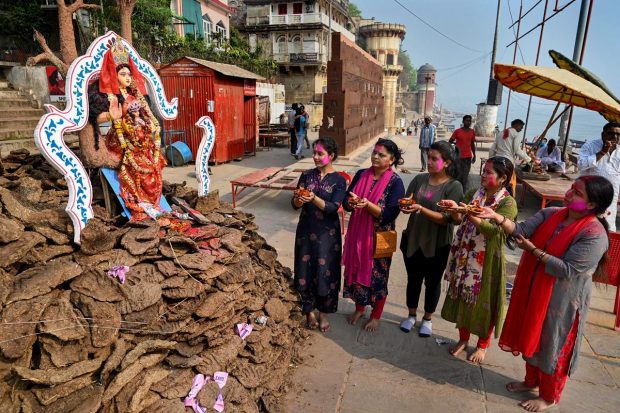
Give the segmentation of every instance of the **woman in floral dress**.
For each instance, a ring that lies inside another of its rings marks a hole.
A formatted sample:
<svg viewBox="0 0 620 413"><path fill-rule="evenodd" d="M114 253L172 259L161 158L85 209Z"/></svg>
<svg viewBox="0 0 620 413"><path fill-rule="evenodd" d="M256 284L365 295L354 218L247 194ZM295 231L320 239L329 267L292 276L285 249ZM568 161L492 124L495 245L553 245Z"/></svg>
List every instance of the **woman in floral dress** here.
<svg viewBox="0 0 620 413"><path fill-rule="evenodd" d="M374 232L395 230L395 221L400 211L398 200L404 196L404 185L400 177L393 171L393 166L403 164L402 152L395 143L388 139L378 139L371 156L371 168L359 170L354 177L348 191L349 196L343 205L345 209L352 212L345 241L343 256L343 264L345 268L345 282L344 297L353 299L356 305L356 311L348 317L349 324L355 324L364 315L366 306L370 305L373 309L369 320L363 328L367 331L375 331L378 327L388 292L388 278L392 258L374 258Z"/></svg>
<svg viewBox="0 0 620 413"><path fill-rule="evenodd" d="M449 283L448 291L441 314L444 319L455 323L459 331L459 342L450 348L451 355L457 356L466 349L471 332L479 337L475 350L468 355L468 360L475 363L483 362L494 328L496 337L499 337L505 313L505 290L506 276L503 246L506 240L506 235L500 227L487 219L481 219L473 215L454 213L453 218L456 222L461 221L452 244L444 277ZM513 164L505 157L492 157L485 163L481 180L481 188L469 192L465 197L466 202L492 208L498 214L514 220L517 214L516 202L510 194L508 189L514 169ZM445 200L444 205L456 206L455 201Z"/></svg>
<svg viewBox="0 0 620 413"><path fill-rule="evenodd" d="M334 168L332 163L337 157L337 146L333 138L321 138L313 143L313 158L316 168L303 172L298 183L298 189L303 188L310 192L304 195L297 192L292 201L293 207L301 210L295 241L295 286L301 297L302 310L306 315L308 328L313 329L319 327L322 332L328 331L330 326L327 315L337 311L341 274L341 250L342 246L341 229L338 211L346 195L346 181ZM314 313L315 308L319 310L319 321Z"/></svg>

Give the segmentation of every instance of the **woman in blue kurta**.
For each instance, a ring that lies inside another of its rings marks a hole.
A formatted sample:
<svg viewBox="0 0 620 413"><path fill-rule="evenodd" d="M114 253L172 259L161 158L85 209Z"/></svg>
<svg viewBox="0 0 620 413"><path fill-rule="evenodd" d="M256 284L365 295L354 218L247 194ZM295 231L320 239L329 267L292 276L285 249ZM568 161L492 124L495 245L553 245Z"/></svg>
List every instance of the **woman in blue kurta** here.
<svg viewBox="0 0 620 413"><path fill-rule="evenodd" d="M364 314L366 306L370 305L373 309L369 320L363 328L367 331L375 331L378 327L388 292L388 281L391 258L374 258L374 236L377 231L395 230L395 220L399 213L399 199L403 197L405 191L403 181L392 168L403 163L402 154L397 145L389 139L378 139L371 156L371 167L357 172L348 190L349 196L344 205L345 210L352 211L344 247L343 262L345 269L345 280L344 297L354 299L357 310L347 318L350 324L355 324Z"/></svg>
<svg viewBox="0 0 620 413"><path fill-rule="evenodd" d="M295 248L295 286L301 297L302 310L306 315L308 328L313 329L318 326L325 333L330 327L327 314L336 312L340 288L342 239L338 210L346 195L346 180L335 171L332 163L337 157L337 146L333 138L321 138L313 143L313 158L316 168L303 172L297 186L310 191L310 195L295 195L292 201L294 209L302 208L296 233ZM319 310L319 319L318 323L314 312L315 308Z"/></svg>

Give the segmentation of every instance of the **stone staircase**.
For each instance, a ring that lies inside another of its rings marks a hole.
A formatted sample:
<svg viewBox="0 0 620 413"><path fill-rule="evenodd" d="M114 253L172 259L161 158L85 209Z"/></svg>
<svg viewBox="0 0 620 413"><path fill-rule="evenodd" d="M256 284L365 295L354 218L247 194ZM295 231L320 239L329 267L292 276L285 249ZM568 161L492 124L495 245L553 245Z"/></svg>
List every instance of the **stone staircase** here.
<svg viewBox="0 0 620 413"><path fill-rule="evenodd" d="M0 154L3 155L7 154L11 151L25 148L33 153L38 151L34 139L34 130L45 111L38 107L36 100L32 99L24 93L14 89L6 80L0 78ZM71 145L77 144L77 135L67 135L64 140Z"/></svg>

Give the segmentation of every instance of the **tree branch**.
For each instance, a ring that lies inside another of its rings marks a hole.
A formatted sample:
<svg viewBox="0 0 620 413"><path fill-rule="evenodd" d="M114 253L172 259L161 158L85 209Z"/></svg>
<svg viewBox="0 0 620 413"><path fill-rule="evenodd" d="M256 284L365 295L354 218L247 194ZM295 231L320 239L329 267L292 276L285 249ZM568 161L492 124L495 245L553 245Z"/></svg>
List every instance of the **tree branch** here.
<svg viewBox="0 0 620 413"><path fill-rule="evenodd" d="M101 9L100 5L84 3L83 0L77 0L69 6L67 8L71 13L75 13L77 10L82 9Z"/></svg>
<svg viewBox="0 0 620 413"><path fill-rule="evenodd" d="M43 53L28 59L26 65L29 66L33 66L42 61L47 61L51 63L57 67L62 75L65 76L68 70L68 65L64 62L58 57L54 54L47 44L46 40L42 34L35 29L35 36L37 41L43 50Z"/></svg>

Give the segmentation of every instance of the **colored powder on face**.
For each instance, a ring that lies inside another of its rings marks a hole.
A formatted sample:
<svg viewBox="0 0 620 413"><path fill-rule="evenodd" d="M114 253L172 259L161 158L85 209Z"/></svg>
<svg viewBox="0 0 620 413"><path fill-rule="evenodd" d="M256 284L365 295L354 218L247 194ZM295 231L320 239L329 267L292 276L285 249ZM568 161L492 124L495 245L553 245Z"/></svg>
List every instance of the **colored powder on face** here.
<svg viewBox="0 0 620 413"><path fill-rule="evenodd" d="M567 206L570 210L572 210L576 212L584 212L588 210L587 202L581 199L577 199L570 201Z"/></svg>
<svg viewBox="0 0 620 413"><path fill-rule="evenodd" d="M384 146L382 145L376 145L374 148L374 152L379 153L380 153L384 150Z"/></svg>
<svg viewBox="0 0 620 413"><path fill-rule="evenodd" d="M331 160L328 154L319 159L322 165L326 165L330 163L331 161ZM326 149L320 144L317 144L316 147L317 151L323 152L327 153Z"/></svg>
<svg viewBox="0 0 620 413"><path fill-rule="evenodd" d="M443 159L438 159L436 163L437 167L437 169L441 170L441 168L442 170L444 166L444 162Z"/></svg>
<svg viewBox="0 0 620 413"><path fill-rule="evenodd" d="M489 175L486 177L487 185L491 187L492 187L496 186L497 182L495 176L491 175Z"/></svg>

